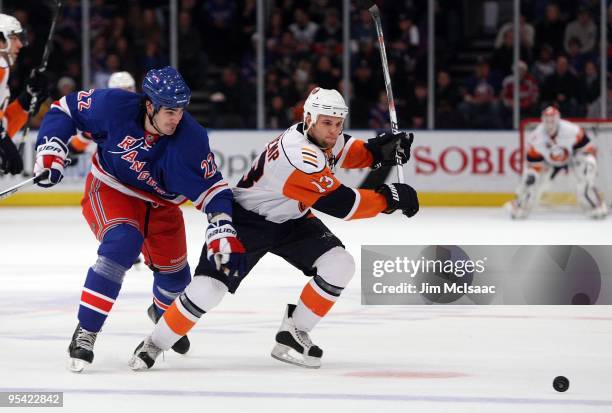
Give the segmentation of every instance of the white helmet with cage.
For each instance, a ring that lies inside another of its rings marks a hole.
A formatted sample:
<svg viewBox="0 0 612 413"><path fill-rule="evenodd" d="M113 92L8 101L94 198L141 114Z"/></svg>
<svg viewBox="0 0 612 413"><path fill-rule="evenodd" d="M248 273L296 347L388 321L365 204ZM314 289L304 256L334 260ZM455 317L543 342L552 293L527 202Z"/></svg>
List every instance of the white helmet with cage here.
<svg viewBox="0 0 612 413"><path fill-rule="evenodd" d="M319 115L325 115L337 117L345 119L348 114L348 108L341 94L336 89L326 89L317 87L313 89L304 104L304 131L306 132L308 128L316 123ZM310 125L306 125L306 119L309 114L311 117L311 121Z"/></svg>
<svg viewBox="0 0 612 413"><path fill-rule="evenodd" d="M116 72L111 75L108 81L108 88L118 88L134 92L135 90L135 80L129 72L125 71L119 71L121 72Z"/></svg>
<svg viewBox="0 0 612 413"><path fill-rule="evenodd" d="M541 117L542 122L544 126L546 132L549 136L553 136L557 133L560 121L560 113L558 109L552 106L547 106L543 111Z"/></svg>
<svg viewBox="0 0 612 413"><path fill-rule="evenodd" d="M24 36L24 31L19 21L15 17L5 14L0 14L0 33L2 36L0 40L4 41L5 43L4 47L0 47L0 52L8 54L9 65L14 63L13 58L10 54L12 40L11 37L17 35L25 47L26 43L26 39Z"/></svg>

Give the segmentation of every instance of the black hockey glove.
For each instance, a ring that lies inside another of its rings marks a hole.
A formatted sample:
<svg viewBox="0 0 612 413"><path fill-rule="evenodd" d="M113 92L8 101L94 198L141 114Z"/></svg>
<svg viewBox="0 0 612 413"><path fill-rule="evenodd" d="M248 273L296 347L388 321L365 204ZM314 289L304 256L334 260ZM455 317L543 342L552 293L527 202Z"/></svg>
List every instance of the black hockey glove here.
<svg viewBox="0 0 612 413"><path fill-rule="evenodd" d="M399 209L403 211L401 212L408 217L414 216L419 210L419 203L417 193L412 187L406 184L396 183L389 184L384 184L378 187L376 191L384 196L387 203L387 209L382 212L389 214Z"/></svg>
<svg viewBox="0 0 612 413"><path fill-rule="evenodd" d="M409 133L407 138L406 133L401 131L396 132L390 131L386 131L369 140L365 145L373 156L372 169L377 169L383 166L392 166L397 165L396 152L398 139L400 144L397 152L400 159L400 164L405 164L410 158L410 153L411 147L414 137L413 133Z"/></svg>
<svg viewBox="0 0 612 413"><path fill-rule="evenodd" d="M0 123L0 173L5 174L9 173L13 175L20 174L23 170L23 161L16 146L10 137L6 133Z"/></svg>
<svg viewBox="0 0 612 413"><path fill-rule="evenodd" d="M42 103L46 100L49 95L48 90L48 78L45 72L41 72L35 69L34 69L26 83L25 90L21 92L17 98L24 110L29 111L30 105L33 97L36 96L36 104L32 116L35 116L38 112Z"/></svg>

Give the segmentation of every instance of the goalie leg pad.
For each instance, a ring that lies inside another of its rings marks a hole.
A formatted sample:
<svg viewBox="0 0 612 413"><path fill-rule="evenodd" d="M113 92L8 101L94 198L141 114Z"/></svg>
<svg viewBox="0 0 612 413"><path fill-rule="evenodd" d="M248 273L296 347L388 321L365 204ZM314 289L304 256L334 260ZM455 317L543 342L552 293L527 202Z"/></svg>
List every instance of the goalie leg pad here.
<svg viewBox="0 0 612 413"><path fill-rule="evenodd" d="M317 273L306 285L302 291L296 308L292 317L296 327L300 330L310 332L318 322L326 315L350 281L354 275L355 269L355 263L353 257L343 247L334 247L319 257L314 263Z"/></svg>
<svg viewBox="0 0 612 413"><path fill-rule="evenodd" d="M545 179L544 174L532 168L529 168L524 175L520 184L516 191L516 197L511 206L511 215L513 219L524 219L529 215L538 201L540 196L540 191L542 184Z"/></svg>
<svg viewBox="0 0 612 413"><path fill-rule="evenodd" d="M589 216L596 219L604 218L607 214L607 208L603 198L595 183L597 172L597 162L595 158L592 154L582 154L575 157L571 168L576 179L577 185L576 193L579 204L585 213Z"/></svg>

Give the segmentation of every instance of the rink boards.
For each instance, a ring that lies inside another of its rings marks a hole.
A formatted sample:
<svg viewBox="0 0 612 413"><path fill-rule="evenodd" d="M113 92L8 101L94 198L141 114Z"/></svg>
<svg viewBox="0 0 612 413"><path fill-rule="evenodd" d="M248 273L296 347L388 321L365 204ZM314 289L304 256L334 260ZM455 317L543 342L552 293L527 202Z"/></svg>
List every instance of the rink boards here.
<svg viewBox="0 0 612 413"><path fill-rule="evenodd" d="M515 131L417 131L412 150L412 159L404 167L404 174L407 182L419 191L421 203L425 205L448 206L498 206L511 199L520 175L520 163L519 142ZM283 132L278 130L250 131L245 130L227 131L211 130L209 134L212 148L219 168L230 184L235 184L250 167L251 163L269 141L275 138ZM25 189L18 194L0 203L0 206L57 205L79 205L85 178L89 170L91 153L80 155L77 165L67 169L64 181L56 187L48 190L32 187ZM344 184L355 187L360 186L367 177L369 182L382 182L386 174L368 177L370 170L349 170L339 169L335 173ZM33 130L28 138L24 154L27 171L31 170L34 156L33 143L37 133ZM0 188L6 188L26 178L0 176ZM366 140L374 136L375 132L370 130L347 131L352 136ZM397 180L394 167L385 178L389 182Z"/></svg>

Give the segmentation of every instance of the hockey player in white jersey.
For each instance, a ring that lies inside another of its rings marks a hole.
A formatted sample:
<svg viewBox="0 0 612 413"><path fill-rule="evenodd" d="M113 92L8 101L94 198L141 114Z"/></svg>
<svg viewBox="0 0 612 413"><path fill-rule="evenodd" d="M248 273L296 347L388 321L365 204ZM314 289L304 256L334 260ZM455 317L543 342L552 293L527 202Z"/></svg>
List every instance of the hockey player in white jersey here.
<svg viewBox="0 0 612 413"><path fill-rule="evenodd" d="M271 356L279 360L304 367L316 368L321 366L322 350L311 342L309 333L330 310L352 278L355 268L354 259L345 249L341 241L311 212L311 208L345 220L374 217L380 213L391 213L400 209L408 218L417 213L419 207L416 191L407 184L383 184L375 190L349 188L340 183L334 175L335 168L363 168L396 165L395 151L399 141L401 164L408 161L413 137L403 132L384 132L366 143L342 133L344 120L349 110L338 91L315 88L306 100L304 107L304 121L292 126L271 142L254 162L252 168L242 179L234 190L233 224L246 250L247 268L243 276L220 272L210 263L211 249L218 241L218 234L209 231L193 281L168 309L152 333L137 348L129 364L135 370L150 368L158 355L191 329L203 314L217 306L228 291L234 293L243 279L268 251L281 257L310 277L296 303L287 305ZM224 233L222 224L217 232Z"/></svg>
<svg viewBox="0 0 612 413"><path fill-rule="evenodd" d="M607 208L600 192L595 183L597 171L596 149L583 129L574 123L561 119L559 111L554 107L547 107L542 113L542 121L528 137L526 152L526 166L519 186L516 192L516 198L511 204L511 215L513 219L523 219L527 217L538 202L542 186L546 182L551 181L559 171L566 168L573 173L577 184L576 193L579 205L587 216L594 219L604 219L607 214Z"/></svg>

